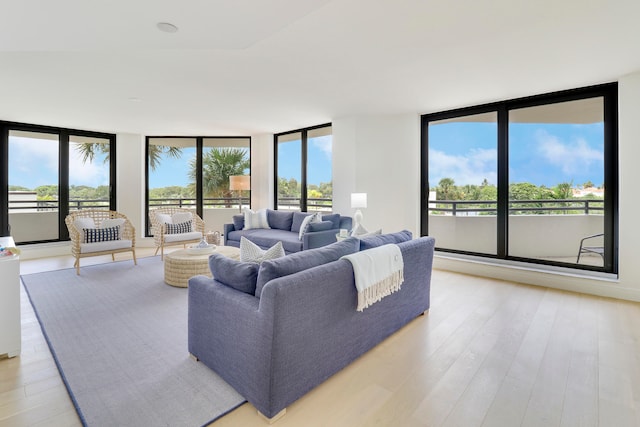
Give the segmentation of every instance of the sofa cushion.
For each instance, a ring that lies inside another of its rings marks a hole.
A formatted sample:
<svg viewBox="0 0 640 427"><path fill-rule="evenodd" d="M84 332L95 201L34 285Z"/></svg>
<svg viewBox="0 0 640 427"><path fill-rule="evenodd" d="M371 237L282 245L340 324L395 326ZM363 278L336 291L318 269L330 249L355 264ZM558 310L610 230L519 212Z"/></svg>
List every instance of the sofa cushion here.
<svg viewBox="0 0 640 427"><path fill-rule="evenodd" d="M232 221L234 225L235 230L240 231L238 230L243 230L244 226L244 215L242 214L238 214L240 215L235 215L232 217Z"/></svg>
<svg viewBox="0 0 640 427"><path fill-rule="evenodd" d="M302 223L306 217L312 215L311 213L303 212L293 212L293 217L291 229L292 232L299 233Z"/></svg>
<svg viewBox="0 0 640 427"><path fill-rule="evenodd" d="M258 264L249 262L242 262L228 257L219 253L213 253L209 258L209 267L214 278L220 282L239 291L253 295L255 293L256 283L259 266Z"/></svg>
<svg viewBox="0 0 640 427"><path fill-rule="evenodd" d="M360 250L364 250L369 249L380 246L386 244L395 244L411 240L412 238L412 234L409 230L404 230L399 232L369 236L360 239Z"/></svg>
<svg viewBox="0 0 640 427"><path fill-rule="evenodd" d="M304 234L306 234L311 223L317 223L321 222L321 218L320 213L314 213L304 218L302 223L301 224L298 236L299 236L299 241L303 239Z"/></svg>
<svg viewBox="0 0 640 427"><path fill-rule="evenodd" d="M293 218L293 212L280 211L268 209L267 212L267 217L269 225L272 229L278 229L283 230L290 231L291 229Z"/></svg>
<svg viewBox="0 0 640 427"><path fill-rule="evenodd" d="M244 237L241 237L240 244L240 260L243 262L251 262L259 264L266 260L279 258L285 256L285 251L282 245L282 242L279 241L268 249L264 250L254 243Z"/></svg>
<svg viewBox="0 0 640 427"><path fill-rule="evenodd" d="M335 229L339 229L340 227L341 215L339 214L332 214L328 215L323 215L322 217L322 221L331 221L333 225L331 228Z"/></svg>
<svg viewBox="0 0 640 427"><path fill-rule="evenodd" d="M309 232L324 231L329 230L334 228L333 225L334 225L332 221L326 221L322 220L324 221L313 223L313 222L309 225L309 229L306 231Z"/></svg>
<svg viewBox="0 0 640 427"><path fill-rule="evenodd" d="M291 254L281 258L265 261L260 266L256 286L255 296L260 297L263 286L274 278L290 275L301 271L337 260L342 256L354 253L359 250L359 240L355 238L349 238L342 241L331 244L320 248L312 249Z"/></svg>

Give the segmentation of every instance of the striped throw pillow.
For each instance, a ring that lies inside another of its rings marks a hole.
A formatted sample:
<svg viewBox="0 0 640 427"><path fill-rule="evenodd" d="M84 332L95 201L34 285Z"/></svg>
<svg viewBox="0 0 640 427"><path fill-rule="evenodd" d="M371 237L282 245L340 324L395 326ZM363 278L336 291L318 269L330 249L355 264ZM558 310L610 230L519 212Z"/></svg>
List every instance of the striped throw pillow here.
<svg viewBox="0 0 640 427"><path fill-rule="evenodd" d="M120 227L116 227L98 228L83 228L84 242L89 243L93 243L107 241L120 240Z"/></svg>
<svg viewBox="0 0 640 427"><path fill-rule="evenodd" d="M244 214L244 230L253 229L269 229L271 228L268 222L267 213L267 209L261 209L255 212L249 209L245 209Z"/></svg>
<svg viewBox="0 0 640 427"><path fill-rule="evenodd" d="M192 231L192 222L190 221L185 221L187 222L177 223L176 224L170 223L166 223L166 234L178 234L187 233Z"/></svg>

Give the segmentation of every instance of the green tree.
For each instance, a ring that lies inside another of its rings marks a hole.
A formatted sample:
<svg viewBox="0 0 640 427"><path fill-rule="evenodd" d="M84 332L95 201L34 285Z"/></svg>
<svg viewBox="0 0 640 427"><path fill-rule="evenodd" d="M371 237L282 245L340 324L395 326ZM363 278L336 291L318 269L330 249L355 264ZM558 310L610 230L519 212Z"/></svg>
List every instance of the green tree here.
<svg viewBox="0 0 640 427"><path fill-rule="evenodd" d="M81 155L83 163L92 162L98 153L105 154L104 162L107 163L110 158L110 147L108 143L89 142L74 144L75 148ZM148 144L149 167L155 171L160 164L162 159L165 155L169 157L178 158L182 155L182 148L174 146L159 145L153 144Z"/></svg>
<svg viewBox="0 0 640 427"><path fill-rule="evenodd" d="M440 180L438 184L436 198L438 200L454 200L455 198L456 188L454 179L446 177Z"/></svg>
<svg viewBox="0 0 640 427"><path fill-rule="evenodd" d="M247 150L240 148L216 147L204 153L202 161L203 187L203 192L205 197L222 197L228 199L234 197L233 193L229 188L229 176L238 175L244 175L245 171L250 168L250 161L247 155ZM194 183L196 176L196 159L190 160L190 168L189 177Z"/></svg>

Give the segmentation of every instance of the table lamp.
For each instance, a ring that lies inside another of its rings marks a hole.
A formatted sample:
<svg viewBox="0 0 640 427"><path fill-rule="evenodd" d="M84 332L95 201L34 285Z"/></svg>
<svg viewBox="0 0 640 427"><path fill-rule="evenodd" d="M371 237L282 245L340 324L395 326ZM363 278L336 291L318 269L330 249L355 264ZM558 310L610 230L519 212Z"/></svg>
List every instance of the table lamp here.
<svg viewBox="0 0 640 427"><path fill-rule="evenodd" d="M242 195L241 191L246 190L250 190L250 175L238 175L234 176L229 176L229 189L232 191L237 191L238 193L239 209L242 213L242 202L241 195Z"/></svg>
<svg viewBox="0 0 640 427"><path fill-rule="evenodd" d="M356 209L354 216L354 221L353 230L357 230L362 223L363 215L360 208L367 208L367 193L351 193L351 207Z"/></svg>

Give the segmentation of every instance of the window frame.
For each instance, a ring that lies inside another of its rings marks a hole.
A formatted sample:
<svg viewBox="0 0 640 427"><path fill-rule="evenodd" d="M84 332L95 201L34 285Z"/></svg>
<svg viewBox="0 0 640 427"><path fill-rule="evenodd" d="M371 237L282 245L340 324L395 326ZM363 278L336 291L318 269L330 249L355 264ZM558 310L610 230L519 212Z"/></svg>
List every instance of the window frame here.
<svg viewBox="0 0 640 427"><path fill-rule="evenodd" d="M520 262L616 274L618 273L618 236L619 232L618 189L618 83L614 82L604 84L520 98L423 115L421 117L421 223L420 234L425 237L429 231L429 154L428 127L430 122L489 112L497 112L498 164L497 175L498 198L497 203L497 255L435 247L438 252L475 256L483 258ZM605 254L603 267L551 261L533 258L513 256L508 253L509 225L509 112L511 110L586 99L596 97L603 97L604 129L604 185L606 189L604 203L604 240Z"/></svg>
<svg viewBox="0 0 640 427"><path fill-rule="evenodd" d="M153 139L194 139L196 142L196 165L197 169L195 186L196 190L195 199L195 206L196 212L200 217L204 219L204 195L202 187L203 179L203 152L206 147L203 141L211 139L247 139L248 143L249 160L251 164L252 155L251 151L252 147L250 136L160 136L154 135L145 137L145 221L146 225L145 230L145 237L152 237L151 230L151 224L149 220L149 208L150 210L149 200L149 141ZM251 198L249 195L249 209L251 206ZM249 175L251 175L252 164L249 169Z"/></svg>
<svg viewBox="0 0 640 427"><path fill-rule="evenodd" d="M300 207L300 212L308 212L308 206L307 184L308 140L308 133L314 130L328 127L332 127L332 122L314 126L274 134L274 194L273 196L274 210L278 210L278 183L279 179L278 172L278 138L283 136L297 133L301 133L301 179L300 183L301 187L299 209ZM331 133L333 136L333 129Z"/></svg>
<svg viewBox="0 0 640 427"><path fill-rule="evenodd" d="M14 131L54 134L58 135L58 189L59 193L58 204L58 238L24 242L17 243L21 245L66 241L70 240L68 230L66 226L65 219L69 212L69 142L71 137L76 136L109 140L109 210L116 210L117 196L116 181L116 135L108 133L14 122L0 121L0 150L2 161L2 174L0 174L0 187L3 191L0 195L0 235L9 235L9 217L8 213L9 203L8 197L9 175L9 132Z"/></svg>

